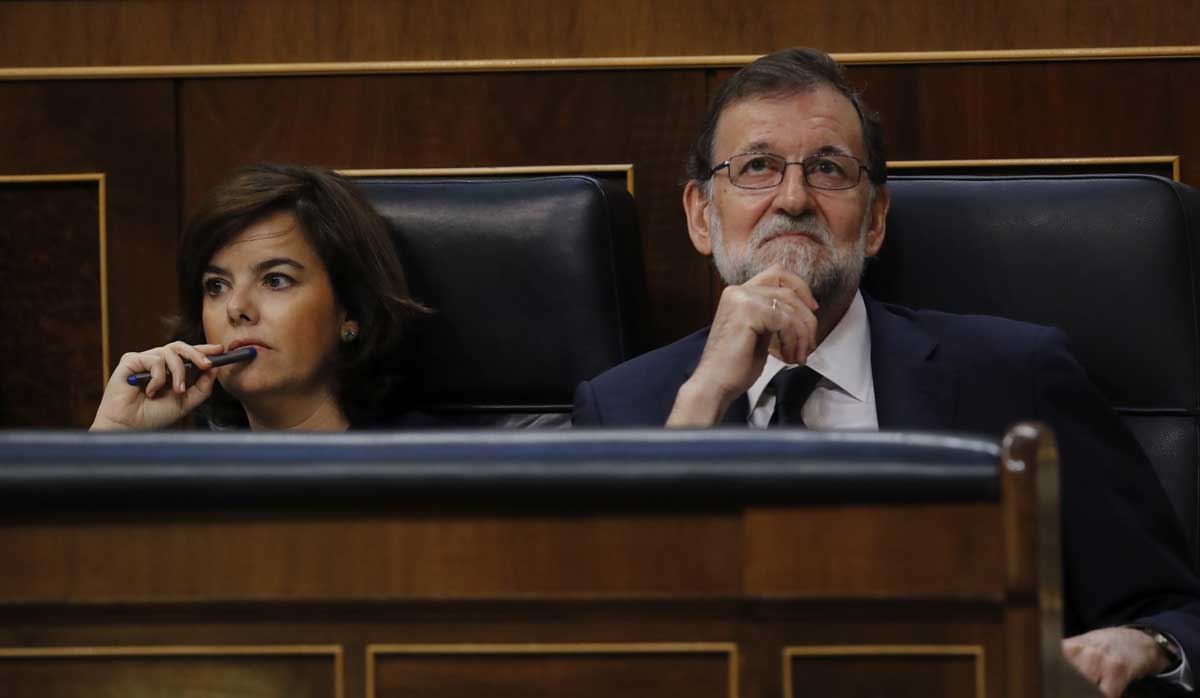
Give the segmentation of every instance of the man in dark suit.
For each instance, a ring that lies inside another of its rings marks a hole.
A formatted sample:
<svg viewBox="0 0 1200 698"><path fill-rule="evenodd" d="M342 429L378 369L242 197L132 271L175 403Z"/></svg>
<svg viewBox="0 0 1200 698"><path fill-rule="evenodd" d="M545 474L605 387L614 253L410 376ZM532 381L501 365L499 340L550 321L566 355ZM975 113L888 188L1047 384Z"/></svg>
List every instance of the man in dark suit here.
<svg viewBox="0 0 1200 698"><path fill-rule="evenodd" d="M691 240L700 253L711 256L727 284L710 328L626 363L578 387L574 415L575 425L705 427L723 423L764 427L778 423L820 428L953 429L998 435L1018 420L1035 419L1050 423L1057 435L1062 459L1064 559L1067 598L1065 655L1108 696L1119 696L1132 680L1148 676L1163 684L1191 690L1191 658L1200 658L1200 586L1185 563L1183 538L1164 493L1139 447L1093 388L1057 330L1002 319L914 310L878 303L858 291L865 259L882 248L889 202L883 139L879 124L845 82L839 64L818 51L791 49L759 59L719 87L690 156L683 198Z"/></svg>

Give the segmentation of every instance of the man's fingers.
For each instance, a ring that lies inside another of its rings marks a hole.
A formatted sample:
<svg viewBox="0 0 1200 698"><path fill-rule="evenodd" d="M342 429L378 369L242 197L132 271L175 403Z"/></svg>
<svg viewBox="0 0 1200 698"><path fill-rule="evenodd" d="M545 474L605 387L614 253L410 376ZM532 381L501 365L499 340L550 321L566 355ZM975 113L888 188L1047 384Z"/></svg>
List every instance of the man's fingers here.
<svg viewBox="0 0 1200 698"><path fill-rule="evenodd" d="M820 306L813 296L807 283L799 276L786 270L780 264L774 264L748 281L745 285L755 287L768 287L785 288L791 291L810 311L815 312Z"/></svg>
<svg viewBox="0 0 1200 698"><path fill-rule="evenodd" d="M1106 698L1120 698L1124 693L1129 684L1128 677L1115 672L1110 672L1103 675L1097 687Z"/></svg>
<svg viewBox="0 0 1200 698"><path fill-rule="evenodd" d="M1097 686L1105 696L1116 698L1122 695L1133 680L1157 672L1156 654L1161 651L1143 632L1127 628L1101 628L1063 641L1062 650L1065 658L1091 683Z"/></svg>
<svg viewBox="0 0 1200 698"><path fill-rule="evenodd" d="M754 292L762 295L761 305L768 311L764 319L764 329L773 332L778 337L779 358L789 364L802 364L814 349L817 327L817 319L810 309L798 301L797 296L787 288L775 287L756 288Z"/></svg>

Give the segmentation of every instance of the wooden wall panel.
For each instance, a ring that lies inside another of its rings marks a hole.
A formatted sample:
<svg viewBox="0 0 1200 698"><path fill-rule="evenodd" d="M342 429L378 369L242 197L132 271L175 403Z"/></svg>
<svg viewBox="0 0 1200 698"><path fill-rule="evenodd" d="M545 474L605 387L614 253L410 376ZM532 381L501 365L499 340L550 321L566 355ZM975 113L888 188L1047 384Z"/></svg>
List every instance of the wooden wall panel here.
<svg viewBox="0 0 1200 698"><path fill-rule="evenodd" d="M685 651L665 652L653 646L630 644L606 649L564 646L524 647L506 653L501 645L481 648L464 647L458 652L451 645L438 651L417 647L415 652L399 648L373 653L369 661L374 660L373 698L399 698L416 695L431 698L485 695L499 698L573 696L580 698L616 696L732 698L731 678L736 682L730 648L728 653Z"/></svg>
<svg viewBox="0 0 1200 698"><path fill-rule="evenodd" d="M53 182L0 182L0 276L9 292L0 307L0 354L6 357L4 370L0 375L0 427L25 427L51 424L85 426L91 423L102 389L102 323L100 271L101 253L99 217L101 206L101 184L97 180Z"/></svg>
<svg viewBox="0 0 1200 698"><path fill-rule="evenodd" d="M696 255L686 235L679 186L687 147L705 105L705 79L703 71L615 71L571 73L517 73L485 75L187 80L180 90L182 169L186 208L239 164L257 160L294 160L343 169L599 164L633 163L650 303L640 310L641 333L653 346L678 338L707 322L708 262Z"/></svg>
<svg viewBox="0 0 1200 698"><path fill-rule="evenodd" d="M143 654L132 648L105 656L111 650L82 648L75 653L68 650L50 650L44 654L35 649L13 652L0 649L0 681L6 698L92 698L96 696L252 696L263 698L340 698L334 656L214 656L219 649L204 650L191 657L186 654L163 654L160 648L151 648Z"/></svg>
<svg viewBox="0 0 1200 698"><path fill-rule="evenodd" d="M1148 64L1135 61L953 65L850 67L848 73L852 82L863 89L868 103L882 114L888 134L891 160L931 159L1180 155L1182 181L1200 185L1200 133L1186 125L1200 106L1200 60L1178 60Z"/></svg>
<svg viewBox="0 0 1200 698"><path fill-rule="evenodd" d="M769 0L753 3L677 0L649 3L639 0L465 0L453 3L434 0L261 0L251 3L212 1L167 3L142 0L25 0L0 3L0 66L135 65L332 61L433 60L759 54L787 45L815 45L834 52L913 51L1195 45L1200 6L1190 0L1158 0L1152 3L1131 3L1124 0L1015 0L1005 3L963 3L952 0L928 0L918 3L872 0L847 3L836 0Z"/></svg>
<svg viewBox="0 0 1200 698"><path fill-rule="evenodd" d="M110 329L110 348L113 361L125 351L143 348L164 338L163 316L174 309L174 261L178 211L174 87L170 81L73 81L46 83L24 82L0 83L0 175L31 175L77 173L102 173L106 176ZM86 426L92 420L76 421L95 410L102 358L98 352L79 373L73 367L64 385L79 385L86 402L71 407L72 421L47 423L42 426ZM60 247L52 237L28 239L37 252L72 273L96 262L94 247L87 250ZM53 225L62 212L46 211L46 218L36 217L30 207L24 219L33 230ZM34 326L14 327L26 345L49 339ZM72 400L60 393L54 399L62 405ZM70 287L63 285L55 292L63 293Z"/></svg>
<svg viewBox="0 0 1200 698"><path fill-rule="evenodd" d="M927 696L959 696L963 698L984 698L982 647L979 656L937 647L925 648L905 647L901 648L875 647L819 648L789 648L793 654L786 659L791 680L784 697L820 696L830 698L850 698L866 695L894 698L923 698Z"/></svg>

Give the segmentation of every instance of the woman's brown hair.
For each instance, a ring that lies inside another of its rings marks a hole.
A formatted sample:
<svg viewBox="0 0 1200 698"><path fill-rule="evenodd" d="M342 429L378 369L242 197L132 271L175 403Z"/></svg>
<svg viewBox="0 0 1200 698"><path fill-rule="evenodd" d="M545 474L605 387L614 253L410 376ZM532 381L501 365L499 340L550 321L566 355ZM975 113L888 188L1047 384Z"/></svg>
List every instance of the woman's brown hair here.
<svg viewBox="0 0 1200 698"><path fill-rule="evenodd" d="M353 426L380 421L375 411L397 389L401 376L394 364L401 337L409 319L427 310L412 298L386 222L347 178L322 168L280 164L259 164L245 167L208 194L180 238L177 268L180 312L174 323L175 338L191 344L204 343L202 275L214 254L244 230L265 217L280 212L291 212L327 269L338 305L360 326L357 339L340 344L335 369L337 402ZM246 419L242 406L218 385L199 414L218 427L246 425Z"/></svg>

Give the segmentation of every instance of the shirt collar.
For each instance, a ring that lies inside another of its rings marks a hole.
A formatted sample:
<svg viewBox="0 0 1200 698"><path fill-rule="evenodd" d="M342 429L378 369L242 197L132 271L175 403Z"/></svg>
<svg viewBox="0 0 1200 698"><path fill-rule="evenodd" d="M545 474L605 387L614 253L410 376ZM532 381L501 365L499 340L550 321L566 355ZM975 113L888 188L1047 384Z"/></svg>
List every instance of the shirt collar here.
<svg viewBox="0 0 1200 698"><path fill-rule="evenodd" d="M861 293L856 291L853 301L837 325L808 358L806 364L820 374L829 384L863 403L868 399L872 379L870 360L871 350L868 317ZM757 404L770 381L779 371L791 366L772 355L768 355L763 372L746 393L752 410Z"/></svg>

